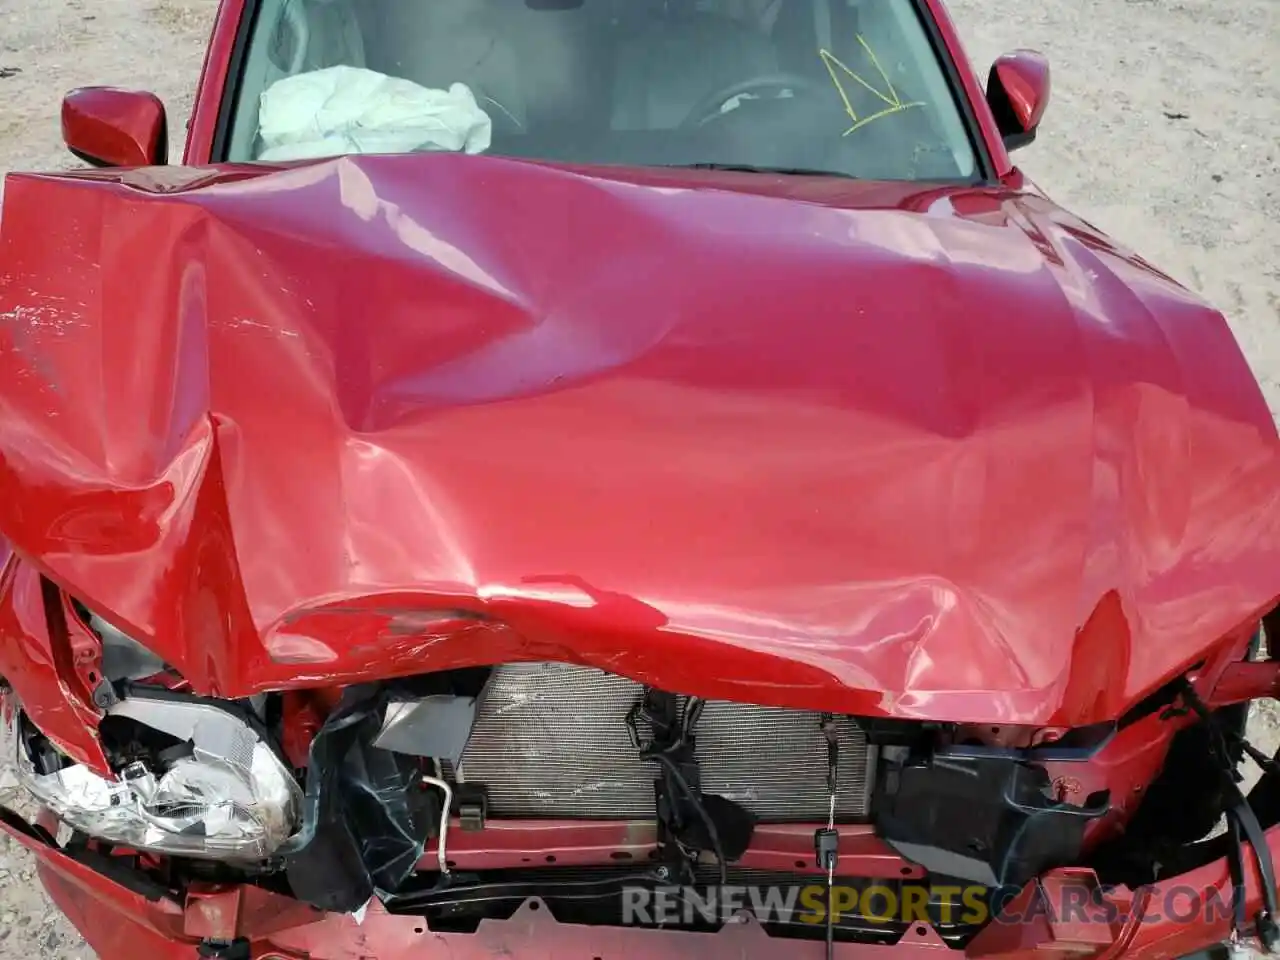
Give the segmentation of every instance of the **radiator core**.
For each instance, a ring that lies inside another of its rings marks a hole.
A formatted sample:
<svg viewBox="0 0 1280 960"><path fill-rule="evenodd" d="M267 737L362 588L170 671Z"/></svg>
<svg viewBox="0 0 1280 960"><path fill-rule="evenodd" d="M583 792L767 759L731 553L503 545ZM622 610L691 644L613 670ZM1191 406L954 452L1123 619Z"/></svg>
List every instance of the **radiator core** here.
<svg viewBox="0 0 1280 960"><path fill-rule="evenodd" d="M470 739L456 770L445 772L458 782L485 784L491 818L650 819L655 817L654 782L660 772L657 762L641 760L631 741L626 717L644 693L641 684L597 669L557 663L541 662L496 666L481 697ZM694 732L703 794L718 794L749 808L763 822L825 822L828 814L827 745L817 712L709 700ZM867 819L874 754L856 720L842 717L838 718L839 748L836 822L858 822Z"/></svg>

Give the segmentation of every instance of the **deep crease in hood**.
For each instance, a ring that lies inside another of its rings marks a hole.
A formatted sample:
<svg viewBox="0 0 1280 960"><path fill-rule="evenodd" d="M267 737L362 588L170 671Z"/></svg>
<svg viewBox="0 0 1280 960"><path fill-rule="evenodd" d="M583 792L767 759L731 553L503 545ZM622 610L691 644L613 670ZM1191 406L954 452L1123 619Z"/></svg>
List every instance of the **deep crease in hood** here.
<svg viewBox="0 0 1280 960"><path fill-rule="evenodd" d="M9 177L0 232L0 527L20 554L181 670L196 690L223 696L517 659L582 661L682 692L858 713L985 722L1081 724L1115 717L1280 595L1280 457L1271 416L1221 315L1041 196L992 188L944 188L740 174L574 170L494 158L416 156L342 159L283 169L172 170Z"/></svg>

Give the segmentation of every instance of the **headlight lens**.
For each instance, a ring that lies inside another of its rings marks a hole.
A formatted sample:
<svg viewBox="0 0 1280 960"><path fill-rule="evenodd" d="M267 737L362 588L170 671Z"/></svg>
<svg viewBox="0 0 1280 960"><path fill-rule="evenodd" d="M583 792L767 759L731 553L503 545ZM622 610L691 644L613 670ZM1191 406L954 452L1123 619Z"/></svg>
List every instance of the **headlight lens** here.
<svg viewBox="0 0 1280 960"><path fill-rule="evenodd" d="M126 717L189 744L190 750L153 770L141 761L128 764L117 781L102 778L83 765L69 765L49 774L38 770L22 736L23 718L19 710L12 709L9 730L18 782L70 826L86 834L126 847L202 859L254 861L269 857L297 828L302 794L289 769L246 721L206 701L177 698L129 697L110 708L106 715Z"/></svg>

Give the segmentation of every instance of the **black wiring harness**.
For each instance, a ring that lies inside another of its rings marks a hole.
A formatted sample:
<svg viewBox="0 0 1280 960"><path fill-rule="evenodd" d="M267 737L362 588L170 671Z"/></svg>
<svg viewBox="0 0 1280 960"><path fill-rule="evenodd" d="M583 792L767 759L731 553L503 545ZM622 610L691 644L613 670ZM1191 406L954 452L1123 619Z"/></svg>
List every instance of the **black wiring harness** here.
<svg viewBox="0 0 1280 960"><path fill-rule="evenodd" d="M728 886L727 864L740 858L749 846L756 822L754 815L739 804L720 796L702 793L696 757L696 726L706 702L691 696L683 703L674 695L647 687L642 698L629 711L626 719L630 737L642 760L657 762L660 776L654 783L660 847L674 854L668 862L687 881L692 879L694 865L703 851L712 851L717 861L720 886ZM641 735L641 723L647 725L652 735L645 741Z"/></svg>
<svg viewBox="0 0 1280 960"><path fill-rule="evenodd" d="M1240 939L1246 928L1246 876L1244 866L1244 848L1246 840L1255 858L1262 887L1263 907L1254 918L1255 933L1265 950L1271 954L1280 946L1280 928L1277 924L1278 907L1275 867L1263 828L1251 804L1240 788L1241 777L1228 747L1228 738L1236 741L1243 751L1264 771L1274 776L1280 776L1280 764L1260 751L1238 732L1225 730L1188 681L1184 681L1180 694L1184 703L1210 730L1210 743L1222 777L1230 842L1229 867L1233 889L1233 939Z"/></svg>

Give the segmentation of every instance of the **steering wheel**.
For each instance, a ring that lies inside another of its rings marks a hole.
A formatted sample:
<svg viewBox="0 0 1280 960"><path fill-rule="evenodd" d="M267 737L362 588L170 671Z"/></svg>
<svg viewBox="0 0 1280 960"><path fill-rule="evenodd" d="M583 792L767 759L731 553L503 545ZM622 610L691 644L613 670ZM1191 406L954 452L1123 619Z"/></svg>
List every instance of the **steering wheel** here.
<svg viewBox="0 0 1280 960"><path fill-rule="evenodd" d="M696 128L717 115L725 103L737 97L767 90L793 90L816 95L823 91L823 85L802 75L788 72L778 72L759 76L735 83L699 100L679 125L680 129Z"/></svg>

